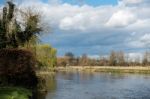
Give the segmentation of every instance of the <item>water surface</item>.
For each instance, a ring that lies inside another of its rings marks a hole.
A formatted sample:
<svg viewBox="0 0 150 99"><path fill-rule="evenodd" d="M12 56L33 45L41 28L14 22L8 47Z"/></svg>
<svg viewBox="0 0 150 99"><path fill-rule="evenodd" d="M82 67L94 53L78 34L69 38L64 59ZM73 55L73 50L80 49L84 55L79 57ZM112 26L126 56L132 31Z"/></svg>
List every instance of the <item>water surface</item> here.
<svg viewBox="0 0 150 99"><path fill-rule="evenodd" d="M150 75L132 74L121 74L101 73L96 73L78 72L60 72L58 73L52 77L48 78L49 80L47 83L49 91L48 92L46 96L46 99L150 99Z"/></svg>

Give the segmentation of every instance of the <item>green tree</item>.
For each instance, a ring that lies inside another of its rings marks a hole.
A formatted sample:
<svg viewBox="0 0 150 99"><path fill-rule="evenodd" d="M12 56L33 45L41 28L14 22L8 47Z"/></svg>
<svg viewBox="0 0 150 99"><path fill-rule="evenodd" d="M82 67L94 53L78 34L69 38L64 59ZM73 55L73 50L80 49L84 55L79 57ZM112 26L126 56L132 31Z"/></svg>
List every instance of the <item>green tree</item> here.
<svg viewBox="0 0 150 99"><path fill-rule="evenodd" d="M39 27L40 19L39 15L31 12L31 11L26 12L26 14L24 11L23 15L19 15L25 17L24 22L24 24L19 24L21 23L17 20L17 16L15 11L17 10L14 9L17 9L15 5L10 1L8 1L6 6L3 7L2 16L0 19L0 49L5 48L11 48L9 47L18 48L20 46L24 46L24 44L28 43L31 39L32 38L38 34L43 30L41 29L43 28ZM21 12L22 11L17 11L19 12ZM21 14L23 13L18 13ZM22 27L23 25L23 29Z"/></svg>
<svg viewBox="0 0 150 99"><path fill-rule="evenodd" d="M57 50L53 48L52 48L50 52L50 66L52 67L56 66L57 62L57 56L56 58Z"/></svg>
<svg viewBox="0 0 150 99"><path fill-rule="evenodd" d="M39 62L39 65L46 67L52 67L56 66L57 58L56 59L57 50L53 48L49 45L47 44L43 44L45 45L37 45L36 55Z"/></svg>

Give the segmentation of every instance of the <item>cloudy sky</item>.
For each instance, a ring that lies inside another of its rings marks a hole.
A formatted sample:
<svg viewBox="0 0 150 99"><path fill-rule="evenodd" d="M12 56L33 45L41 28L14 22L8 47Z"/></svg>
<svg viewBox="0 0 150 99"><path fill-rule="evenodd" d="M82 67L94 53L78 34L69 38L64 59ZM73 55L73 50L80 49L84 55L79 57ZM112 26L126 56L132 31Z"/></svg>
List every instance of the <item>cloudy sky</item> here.
<svg viewBox="0 0 150 99"><path fill-rule="evenodd" d="M45 43L49 43L54 47L58 49L58 56L62 56L67 52L72 52L79 56L85 53L89 54L91 56L95 57L98 55L106 55L110 53L110 51L115 50L119 51L120 50L133 55L137 54L142 53L146 50L150 49L150 0L17 0L22 1L21 6L33 6L38 9L42 11L42 16L44 21L48 23L51 28L52 32L46 35L43 35L41 39ZM2 0L0 1L2 4Z"/></svg>

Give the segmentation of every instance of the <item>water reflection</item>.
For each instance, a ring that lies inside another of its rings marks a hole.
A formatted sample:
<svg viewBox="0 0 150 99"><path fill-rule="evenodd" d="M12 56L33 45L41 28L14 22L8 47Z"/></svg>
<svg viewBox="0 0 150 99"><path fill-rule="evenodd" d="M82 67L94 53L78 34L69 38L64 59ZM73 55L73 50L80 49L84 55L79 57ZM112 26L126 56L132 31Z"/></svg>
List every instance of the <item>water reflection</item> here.
<svg viewBox="0 0 150 99"><path fill-rule="evenodd" d="M83 83L88 80L93 80L93 73L91 72L77 72L79 71L69 72L70 71L66 72L65 71L57 73L58 80L59 79L63 79L72 81L76 83Z"/></svg>
<svg viewBox="0 0 150 99"><path fill-rule="evenodd" d="M46 76L47 79L46 83L46 87L48 90L45 99L150 99L150 85L149 87L150 81L150 75L146 75L130 74L118 74L102 73L82 72L58 72L57 74L52 76L52 74L50 77Z"/></svg>
<svg viewBox="0 0 150 99"><path fill-rule="evenodd" d="M52 93L56 91L57 87L56 77L55 79L56 75L55 74L52 74L48 75L42 75L42 77L40 77L38 88L37 97L37 99L46 99L47 92L48 93Z"/></svg>

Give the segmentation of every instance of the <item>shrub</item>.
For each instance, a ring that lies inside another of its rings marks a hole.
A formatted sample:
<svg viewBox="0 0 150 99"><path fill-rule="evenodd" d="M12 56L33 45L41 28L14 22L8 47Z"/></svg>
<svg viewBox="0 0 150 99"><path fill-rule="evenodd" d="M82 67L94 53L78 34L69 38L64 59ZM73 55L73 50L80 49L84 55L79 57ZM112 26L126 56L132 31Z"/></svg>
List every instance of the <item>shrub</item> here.
<svg viewBox="0 0 150 99"><path fill-rule="evenodd" d="M4 84L18 86L23 86L28 88L32 88L36 87L38 82L37 79L35 72L35 67L34 69L35 63L36 62L34 57L30 51L19 49L1 49L0 52L0 75L1 81L0 79L1 84Z"/></svg>

